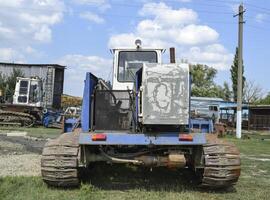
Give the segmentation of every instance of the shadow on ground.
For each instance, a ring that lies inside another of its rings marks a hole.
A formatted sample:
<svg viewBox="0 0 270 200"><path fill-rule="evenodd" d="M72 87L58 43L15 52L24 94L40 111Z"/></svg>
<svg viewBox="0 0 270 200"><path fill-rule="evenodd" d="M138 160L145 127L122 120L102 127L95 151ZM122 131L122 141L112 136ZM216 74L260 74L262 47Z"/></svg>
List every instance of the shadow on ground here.
<svg viewBox="0 0 270 200"><path fill-rule="evenodd" d="M234 186L226 189L212 190L205 188L199 187L199 183L197 178L192 170L188 169L174 170L170 170L166 168L153 168L152 171L147 168L137 167L125 165L111 165L101 163L103 164L96 164L90 169L88 173L84 173L82 182L85 184L90 184L93 186L102 190L128 190L135 189L151 191L165 191L172 192L195 191L213 192L220 193L231 193L236 192Z"/></svg>

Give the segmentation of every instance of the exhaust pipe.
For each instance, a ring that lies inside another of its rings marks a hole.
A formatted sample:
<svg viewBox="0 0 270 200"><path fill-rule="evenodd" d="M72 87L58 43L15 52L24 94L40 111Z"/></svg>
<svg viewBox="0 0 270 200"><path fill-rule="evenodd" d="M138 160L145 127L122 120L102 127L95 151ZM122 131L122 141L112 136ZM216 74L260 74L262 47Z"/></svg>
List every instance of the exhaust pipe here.
<svg viewBox="0 0 270 200"><path fill-rule="evenodd" d="M175 49L176 48L172 47L170 49L170 63L175 63Z"/></svg>

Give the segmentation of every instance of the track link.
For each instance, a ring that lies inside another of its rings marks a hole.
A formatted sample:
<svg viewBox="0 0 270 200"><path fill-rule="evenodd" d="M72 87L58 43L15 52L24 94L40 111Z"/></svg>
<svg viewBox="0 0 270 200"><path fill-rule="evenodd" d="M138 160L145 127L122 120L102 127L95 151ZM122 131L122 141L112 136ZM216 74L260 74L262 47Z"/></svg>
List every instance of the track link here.
<svg viewBox="0 0 270 200"><path fill-rule="evenodd" d="M33 115L21 112L6 111L2 111L1 109L0 114L0 125L2 126L6 125L8 126L12 126L14 124L19 124L24 127L32 127L35 123L36 119Z"/></svg>
<svg viewBox="0 0 270 200"><path fill-rule="evenodd" d="M224 188L229 187L233 185L237 182L240 175L241 169L240 153L235 145L227 143L222 142L218 143L209 143L203 146L204 170L202 176L201 185L212 188Z"/></svg>
<svg viewBox="0 0 270 200"><path fill-rule="evenodd" d="M42 177L45 183L51 186L64 187L73 187L78 186L80 182L79 178L78 167L78 157L79 153L78 136L73 133L65 133L56 139L48 141L45 145L42 153L41 164L41 171Z"/></svg>

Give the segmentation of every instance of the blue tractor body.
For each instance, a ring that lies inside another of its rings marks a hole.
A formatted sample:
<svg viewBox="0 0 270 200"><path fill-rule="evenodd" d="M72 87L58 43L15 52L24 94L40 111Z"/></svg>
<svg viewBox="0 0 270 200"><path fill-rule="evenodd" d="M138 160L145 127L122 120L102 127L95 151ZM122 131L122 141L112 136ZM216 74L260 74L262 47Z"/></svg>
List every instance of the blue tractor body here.
<svg viewBox="0 0 270 200"><path fill-rule="evenodd" d="M158 131L154 133L149 133L145 132L137 133L129 131L109 130L94 130L94 125L93 121L94 113L93 104L96 102L93 102L95 93L95 87L98 83L98 78L91 73L87 73L86 78L84 82L84 89L82 110L81 119L81 132L79 135L79 144L84 145L202 145L206 143L206 138L205 133L192 133L192 140L187 141L183 140L179 137L180 132L166 132ZM106 135L106 140L100 141L91 140L94 134L102 134ZM136 120L138 115L138 110L136 107L136 116ZM186 131L190 132L188 129Z"/></svg>

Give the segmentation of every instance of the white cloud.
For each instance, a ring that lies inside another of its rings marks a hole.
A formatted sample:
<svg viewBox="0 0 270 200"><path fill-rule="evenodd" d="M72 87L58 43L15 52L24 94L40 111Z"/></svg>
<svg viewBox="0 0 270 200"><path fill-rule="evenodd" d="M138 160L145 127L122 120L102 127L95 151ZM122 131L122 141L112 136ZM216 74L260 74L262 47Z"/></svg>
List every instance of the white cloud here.
<svg viewBox="0 0 270 200"><path fill-rule="evenodd" d="M185 58L194 63L199 62L197 63L207 64L220 70L226 70L229 68L232 61L232 55L219 43L219 35L217 31L210 27L205 25L200 25L197 13L191 9L182 8L178 9L174 9L168 6L164 3L146 3L139 12L140 16L144 16L147 18L138 22L135 31L132 32L115 34L111 36L108 45L110 48L121 47L134 46L134 42L136 38L141 38L144 46L168 48L172 46L175 46L177 50L179 58Z"/></svg>
<svg viewBox="0 0 270 200"><path fill-rule="evenodd" d="M2 38L4 40L10 40L14 39L15 35L15 33L11 28L5 27L3 26L1 22L0 23L0 38Z"/></svg>
<svg viewBox="0 0 270 200"><path fill-rule="evenodd" d="M154 18L152 19L146 19L139 22L134 33L127 33L123 34L115 35L110 38L109 45L111 47L120 45L121 46L128 46L124 43L128 43L127 36L130 38L138 37L143 38L144 42L147 46L153 46L157 44L162 44L162 47L166 47L168 44L191 45L197 45L211 42L216 41L219 35L215 30L207 26L195 25L198 20L197 13L190 9L183 8L175 10L168 6L164 3L146 3L143 7L139 12L140 15L148 17L149 16Z"/></svg>
<svg viewBox="0 0 270 200"><path fill-rule="evenodd" d="M14 31L18 40L24 39L33 40L33 39L40 43L49 42L51 39L51 30L52 26L62 21L64 9L64 3L59 0L20 0L20 5L19 3L14 6L10 6L7 13L5 9L0 11L0 17L2 24Z"/></svg>
<svg viewBox="0 0 270 200"><path fill-rule="evenodd" d="M268 17L268 15L263 13L258 13L255 17L255 21L259 23L263 23L265 19L269 18Z"/></svg>
<svg viewBox="0 0 270 200"><path fill-rule="evenodd" d="M219 70L227 70L228 68L231 64L233 58L233 54L229 53L222 45L218 44L213 44L202 47L191 47L187 52L183 53L183 56L187 59L193 63L202 63L215 68Z"/></svg>
<svg viewBox="0 0 270 200"><path fill-rule="evenodd" d="M73 0L74 3L82 5L86 5L95 7L99 8L100 11L105 11L110 8L111 8L110 4L109 4L108 0Z"/></svg>
<svg viewBox="0 0 270 200"><path fill-rule="evenodd" d="M177 30L174 32L175 36L175 39L178 44L193 45L207 44L213 42L214 42L218 39L219 35L215 30L207 26L205 26L190 24L192 25L188 25L181 29Z"/></svg>
<svg viewBox="0 0 270 200"><path fill-rule="evenodd" d="M40 27L40 31L39 29L36 33L35 31L34 38L37 41L43 42L47 42L51 41L51 30L47 25L43 25Z"/></svg>
<svg viewBox="0 0 270 200"><path fill-rule="evenodd" d="M76 3L81 4L86 5L84 4L89 5L99 5L97 6L102 5L108 2L105 0L72 0Z"/></svg>
<svg viewBox="0 0 270 200"><path fill-rule="evenodd" d="M134 45L134 42L137 37L138 36L136 36L132 33L124 33L122 34L118 34L111 37L109 41L109 44L108 44L110 48L119 47L129 47Z"/></svg>
<svg viewBox="0 0 270 200"><path fill-rule="evenodd" d="M80 17L89 21L92 22L99 24L101 24L105 22L105 20L101 17L96 14L95 14L91 12L83 12L85 13L81 13L80 16Z"/></svg>
<svg viewBox="0 0 270 200"><path fill-rule="evenodd" d="M22 54L15 50L11 48L0 48L0 61L4 62L8 62L10 61L14 62L23 63L25 62L25 58Z"/></svg>
<svg viewBox="0 0 270 200"><path fill-rule="evenodd" d="M27 46L25 50L26 50L26 53L31 54L36 52L36 50L29 46Z"/></svg>
<svg viewBox="0 0 270 200"><path fill-rule="evenodd" d="M239 4L229 4L229 5L231 8L234 14L237 14L239 11Z"/></svg>
<svg viewBox="0 0 270 200"><path fill-rule="evenodd" d="M56 24L61 22L65 10L65 6L62 0L14 0L10 1L4 0L0 0L0 48L5 48L12 49L13 52L29 53L25 48L33 45L47 43L52 40L52 27ZM11 57L9 58L13 61Z"/></svg>
<svg viewBox="0 0 270 200"><path fill-rule="evenodd" d="M66 93L78 96L82 96L83 92L83 85L86 72L90 72L97 76L102 78L107 79L112 67L112 62L111 60L96 56L88 56L76 54L69 54L71 55L66 55L61 58L56 62L58 63L67 66L67 68L65 74L65 91Z"/></svg>
<svg viewBox="0 0 270 200"><path fill-rule="evenodd" d="M148 4L144 4L143 8L140 10L139 14L143 16L153 16L155 17L154 21L159 24L163 26L175 26L187 24L194 23L197 21L197 13L195 12L191 9L182 8L177 10L175 10L168 6L164 3L146 3Z"/></svg>

